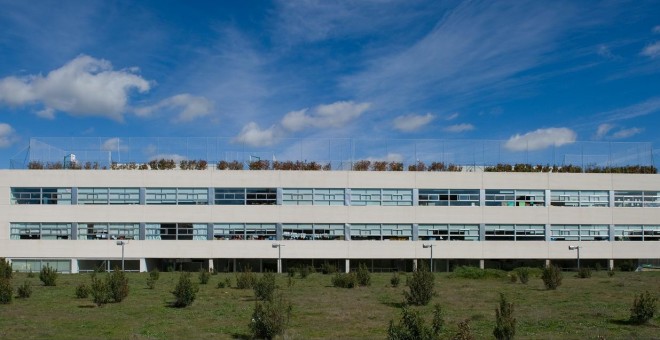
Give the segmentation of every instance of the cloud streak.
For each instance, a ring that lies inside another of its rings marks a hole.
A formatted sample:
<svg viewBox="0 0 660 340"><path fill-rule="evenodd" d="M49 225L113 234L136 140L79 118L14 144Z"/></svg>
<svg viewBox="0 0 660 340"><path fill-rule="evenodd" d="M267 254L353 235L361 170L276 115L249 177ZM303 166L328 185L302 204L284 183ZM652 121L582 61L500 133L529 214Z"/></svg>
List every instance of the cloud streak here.
<svg viewBox="0 0 660 340"><path fill-rule="evenodd" d="M393 122L394 128L397 130L405 132L412 132L417 130L428 124L436 118L432 113L428 113L423 115L410 114L396 117Z"/></svg>
<svg viewBox="0 0 660 340"><path fill-rule="evenodd" d="M505 144L505 148L512 151L541 150L553 146L557 147L575 142L577 137L576 133L570 129L566 128L548 128L546 129L539 129L523 134L524 135L517 134L511 137Z"/></svg>
<svg viewBox="0 0 660 340"><path fill-rule="evenodd" d="M189 122L196 119L210 115L214 103L204 97L200 96L195 96L188 94L180 94L162 100L154 105L138 108L134 111L136 115L142 117L147 117L153 115L155 111L162 110L169 111L178 109L180 111L174 120L176 122Z"/></svg>
<svg viewBox="0 0 660 340"><path fill-rule="evenodd" d="M4 123L0 123L0 148L6 148L12 145L13 145L16 140L15 132L13 128L8 124Z"/></svg>

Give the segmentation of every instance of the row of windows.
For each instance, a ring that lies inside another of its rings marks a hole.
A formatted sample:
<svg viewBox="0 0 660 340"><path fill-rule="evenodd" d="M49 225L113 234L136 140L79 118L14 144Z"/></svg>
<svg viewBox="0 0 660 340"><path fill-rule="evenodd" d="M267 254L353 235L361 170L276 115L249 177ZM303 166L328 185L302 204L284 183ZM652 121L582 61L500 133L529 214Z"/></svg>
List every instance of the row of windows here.
<svg viewBox="0 0 660 340"><path fill-rule="evenodd" d="M205 223L145 223L145 240L277 240L278 225L274 223L218 223L210 225ZM282 240L414 240L414 227L410 224L351 224L347 226L340 224L281 224ZM140 239L140 223L78 223L76 231L78 240L116 240L121 239L136 240ZM419 224L417 228L418 240L428 240L480 241L480 224ZM485 224L483 232L485 241L544 241L546 237L545 225L505 224ZM72 238L72 223L11 223L11 239L17 240L30 239L59 240ZM610 241L610 227L606 225L550 225L548 238L553 241ZM614 225L614 241L660 241L660 225Z"/></svg>
<svg viewBox="0 0 660 340"><path fill-rule="evenodd" d="M213 203L217 205L277 205L277 188L217 188L209 190L208 188L145 188L144 193L144 204L184 205L209 205L209 191L211 191ZM413 206L414 202L412 189L342 189L314 188L298 189L283 188L282 193L282 205L344 205L348 203L353 206ZM482 206L479 189L419 189L417 197L419 206ZM77 192L77 204L83 205L94 204L140 204L140 188L79 188ZM486 189L483 205L488 206L546 206L546 190L522 190ZM551 190L549 203L553 206L584 207L610 207L610 192L603 190ZM72 188L11 188L11 204L72 204ZM660 207L660 191L613 191L614 207Z"/></svg>

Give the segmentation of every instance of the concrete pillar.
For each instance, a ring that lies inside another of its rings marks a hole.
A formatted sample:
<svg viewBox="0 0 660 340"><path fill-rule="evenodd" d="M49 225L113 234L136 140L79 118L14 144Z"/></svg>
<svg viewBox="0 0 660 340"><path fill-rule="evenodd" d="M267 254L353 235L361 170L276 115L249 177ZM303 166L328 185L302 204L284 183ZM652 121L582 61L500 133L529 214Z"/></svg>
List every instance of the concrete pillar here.
<svg viewBox="0 0 660 340"><path fill-rule="evenodd" d="M208 271L210 272L214 272L214 260L212 259L208 259Z"/></svg>
<svg viewBox="0 0 660 340"><path fill-rule="evenodd" d="M614 260L612 259L611 258L608 262L608 269L610 270L614 270Z"/></svg>
<svg viewBox="0 0 660 340"><path fill-rule="evenodd" d="M71 259L71 266L70 264L71 269L70 270L71 274L75 274L79 273L79 269L78 260L76 259Z"/></svg>
<svg viewBox="0 0 660 340"><path fill-rule="evenodd" d="M413 259L412 261L414 262L412 262L413 266L413 271L417 271L418 262L417 259Z"/></svg>
<svg viewBox="0 0 660 340"><path fill-rule="evenodd" d="M139 271L142 272L148 272L148 266L147 268L146 258L140 258L139 261Z"/></svg>
<svg viewBox="0 0 660 340"><path fill-rule="evenodd" d="M550 267L551 263L552 262L548 259L546 259L545 261L545 265L546 269L548 267Z"/></svg>
<svg viewBox="0 0 660 340"><path fill-rule="evenodd" d="M345 261L345 272L348 273L350 272L350 261L351 260L347 259Z"/></svg>
<svg viewBox="0 0 660 340"><path fill-rule="evenodd" d="M485 261L484 259L480 259L479 261L479 265L480 269L485 269Z"/></svg>

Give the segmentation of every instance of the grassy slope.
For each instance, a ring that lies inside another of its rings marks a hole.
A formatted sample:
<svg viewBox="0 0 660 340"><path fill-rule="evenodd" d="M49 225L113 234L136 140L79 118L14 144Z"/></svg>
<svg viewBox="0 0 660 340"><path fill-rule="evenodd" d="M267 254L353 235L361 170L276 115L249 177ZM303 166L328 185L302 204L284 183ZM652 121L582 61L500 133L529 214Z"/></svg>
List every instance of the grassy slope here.
<svg viewBox="0 0 660 340"><path fill-rule="evenodd" d="M34 292L30 299L16 299L9 305L0 305L0 339L58 338L78 339L101 338L137 339L227 338L248 336L248 326L254 302L252 290L218 289L215 284L229 275L235 285L234 274L213 275L209 284L200 286L198 298L190 308L178 309L168 307L178 274L162 273L154 291L146 288L147 274L128 274L132 291L124 302L97 307L88 299L75 299L75 287L81 282L90 282L89 274L60 275L56 287L42 287L37 275L33 278L26 278L26 274L15 274L14 287L26 280L32 281ZM649 325L637 326L625 324L635 294L647 290L660 296L660 272L628 273L617 272L614 277L607 277L606 272L595 272L591 279L578 279L564 272L564 281L557 291L546 291L540 279L533 277L528 285L515 284L499 279L474 280L450 278L445 274L436 275L436 296L428 307L416 307L425 314L429 323L433 303L440 303L444 309L448 335L454 332L459 321L469 318L476 338L490 338L494 324L494 313L501 291L514 303L518 338L567 339L594 339L601 335L608 339L660 338L660 317L656 316ZM278 277L278 286L286 291L294 306L289 335L294 338L385 338L388 321L399 316L404 284L395 289L389 286L390 274L372 274L372 287L344 289L330 287L330 275L313 274L305 279L294 279L293 287L288 287L286 276Z"/></svg>

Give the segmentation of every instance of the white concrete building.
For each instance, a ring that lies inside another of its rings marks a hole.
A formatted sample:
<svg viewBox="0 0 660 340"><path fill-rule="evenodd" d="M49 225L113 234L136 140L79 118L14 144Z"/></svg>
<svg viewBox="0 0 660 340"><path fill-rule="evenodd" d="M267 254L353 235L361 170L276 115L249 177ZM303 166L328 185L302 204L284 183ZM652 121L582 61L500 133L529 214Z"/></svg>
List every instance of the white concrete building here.
<svg viewBox="0 0 660 340"><path fill-rule="evenodd" d="M574 268L577 252L568 246L579 246L582 260L610 267L623 260L633 260L635 265L660 261L660 175L459 172L295 171L224 171L214 170L0 170L0 256L10 259L15 269L37 271L46 263L64 272L79 272L120 265L122 250L116 241L124 241L126 269L143 271L171 266L193 269L201 267L219 270L236 270L249 263L254 270L276 270L281 256L281 270L303 262L318 265L328 260L345 270L364 260L375 270L411 270L418 260L428 260L432 255L436 270L445 270L457 264L467 263L489 267L505 267L519 264L557 262Z"/></svg>

